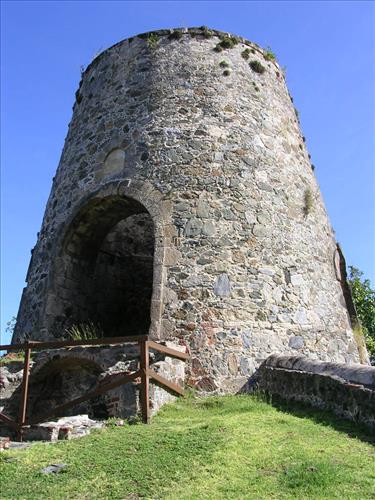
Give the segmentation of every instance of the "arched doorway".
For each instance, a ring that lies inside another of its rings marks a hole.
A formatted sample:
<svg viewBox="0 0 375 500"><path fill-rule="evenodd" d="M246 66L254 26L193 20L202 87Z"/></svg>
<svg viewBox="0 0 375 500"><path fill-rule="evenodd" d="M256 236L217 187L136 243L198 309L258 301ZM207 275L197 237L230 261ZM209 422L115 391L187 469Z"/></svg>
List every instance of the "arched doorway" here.
<svg viewBox="0 0 375 500"><path fill-rule="evenodd" d="M153 284L153 269L155 238L152 218L143 205L133 199L123 196L109 196L89 201L77 214L66 233L53 275L53 298L54 306L48 320L48 329L57 337L62 337L68 328L86 324L93 325L99 334L106 337L147 334L150 326L150 312Z"/></svg>

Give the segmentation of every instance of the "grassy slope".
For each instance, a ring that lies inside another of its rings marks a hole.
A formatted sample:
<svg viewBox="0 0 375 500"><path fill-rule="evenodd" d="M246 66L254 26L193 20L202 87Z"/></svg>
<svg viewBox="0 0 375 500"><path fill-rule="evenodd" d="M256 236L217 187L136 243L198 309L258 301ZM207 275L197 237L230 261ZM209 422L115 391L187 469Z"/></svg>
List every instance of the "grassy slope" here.
<svg viewBox="0 0 375 500"><path fill-rule="evenodd" d="M375 486L375 451L369 436L353 425L337 421L334 417L298 407L292 412L283 407L276 408L256 398L247 396L229 396L218 398L181 400L164 408L149 426L138 425L108 428L82 439L54 444L39 444L23 451L1 453L0 499L46 498L105 499L167 498L171 499L314 498L374 498ZM40 473L41 467L62 461L68 464L66 472L47 476Z"/></svg>

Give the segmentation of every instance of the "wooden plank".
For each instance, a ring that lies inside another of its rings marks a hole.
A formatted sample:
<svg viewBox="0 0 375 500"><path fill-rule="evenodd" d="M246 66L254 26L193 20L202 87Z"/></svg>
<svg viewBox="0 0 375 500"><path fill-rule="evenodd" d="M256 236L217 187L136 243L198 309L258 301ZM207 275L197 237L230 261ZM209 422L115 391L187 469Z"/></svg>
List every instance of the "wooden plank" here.
<svg viewBox="0 0 375 500"><path fill-rule="evenodd" d="M31 349L26 347L25 351L25 355L23 373L22 387L21 402L19 414L19 419L18 419L20 427L24 425L26 418L27 405L28 389L29 382L30 362Z"/></svg>
<svg viewBox="0 0 375 500"><path fill-rule="evenodd" d="M12 427L16 429L19 429L19 424L15 421L3 413L0 412L0 420L3 420L7 424Z"/></svg>
<svg viewBox="0 0 375 500"><path fill-rule="evenodd" d="M70 347L84 346L107 345L112 345L138 342L144 340L148 340L148 336L143 335L142 336L138 336L116 337L95 339L81 340L55 341L46 342L30 341L27 343L20 344L0 345L0 350L23 350L29 347L34 350Z"/></svg>
<svg viewBox="0 0 375 500"><path fill-rule="evenodd" d="M149 390L149 377L148 373L149 367L149 358L148 341L141 341L140 344L140 362L141 380L140 395L140 399L142 414L142 419L145 424L149 423L150 419L150 413Z"/></svg>
<svg viewBox="0 0 375 500"><path fill-rule="evenodd" d="M24 351L27 346L27 344L23 343L21 344L14 344L4 345L0 345L0 351L13 351L11 350L20 351Z"/></svg>
<svg viewBox="0 0 375 500"><path fill-rule="evenodd" d="M122 376L115 381L103 384L94 390L85 394L83 396L70 401L52 409L49 413L31 420L28 424L34 424L44 422L49 419L54 417L63 410L67 409L90 399L106 392L129 382L140 376L141 374L140 369L134 373Z"/></svg>
<svg viewBox="0 0 375 500"><path fill-rule="evenodd" d="M148 341L149 347L151 349L157 350L158 351L164 353L173 358L179 359L184 361L190 358L190 357L187 353L181 352L172 348L170 348L161 344L157 343L153 341Z"/></svg>
<svg viewBox="0 0 375 500"><path fill-rule="evenodd" d="M148 368L148 374L151 379L155 380L156 383L164 388L165 388L177 394L178 395L183 396L184 394L184 390L178 385L166 379L162 376L157 373L152 369Z"/></svg>

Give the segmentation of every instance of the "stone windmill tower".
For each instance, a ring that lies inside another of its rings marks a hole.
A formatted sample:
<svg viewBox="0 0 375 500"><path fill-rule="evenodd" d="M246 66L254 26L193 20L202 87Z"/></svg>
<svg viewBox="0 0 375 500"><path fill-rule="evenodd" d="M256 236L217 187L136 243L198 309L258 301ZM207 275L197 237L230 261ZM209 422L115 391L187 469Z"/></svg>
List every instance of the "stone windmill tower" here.
<svg viewBox="0 0 375 500"><path fill-rule="evenodd" d="M106 336L148 334L153 338L171 340L187 345L191 352L189 383L205 390L229 390L233 382L248 377L271 352L300 353L321 360L358 362L359 357L342 288L339 260L335 240L301 133L297 116L281 70L272 55L247 40L203 27L184 30L163 30L126 39L100 54L85 70L77 92L72 119L28 272L13 340L62 338L68 326L90 322L100 326Z"/></svg>

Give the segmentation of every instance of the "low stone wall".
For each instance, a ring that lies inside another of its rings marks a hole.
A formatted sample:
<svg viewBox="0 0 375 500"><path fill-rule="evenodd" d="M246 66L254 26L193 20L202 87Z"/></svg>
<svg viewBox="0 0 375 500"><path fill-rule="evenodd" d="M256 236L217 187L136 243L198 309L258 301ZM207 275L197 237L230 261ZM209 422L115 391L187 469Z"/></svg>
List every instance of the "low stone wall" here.
<svg viewBox="0 0 375 500"><path fill-rule="evenodd" d="M241 392L251 392L255 390L263 391L270 394L279 396L284 399L304 402L318 408L331 410L337 415L346 419L362 423L375 431L375 367L366 366L357 364L353 365L315 361L301 356L270 355L262 364L256 373L243 388Z"/></svg>

